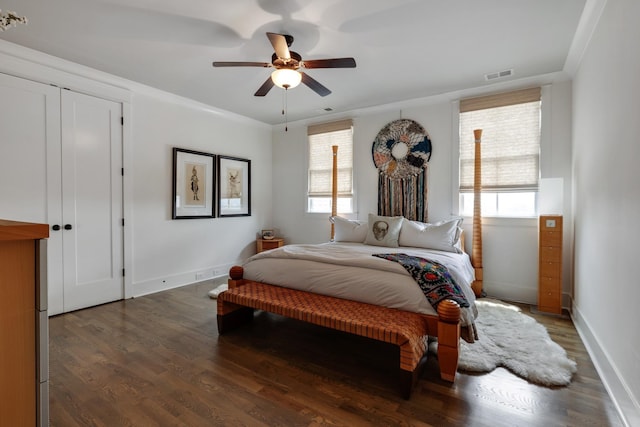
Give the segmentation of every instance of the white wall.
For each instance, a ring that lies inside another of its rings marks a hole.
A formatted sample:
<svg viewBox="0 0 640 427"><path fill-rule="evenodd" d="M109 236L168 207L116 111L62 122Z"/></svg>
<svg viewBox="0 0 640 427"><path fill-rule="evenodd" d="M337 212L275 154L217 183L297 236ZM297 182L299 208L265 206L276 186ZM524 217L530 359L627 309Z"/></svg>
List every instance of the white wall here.
<svg viewBox="0 0 640 427"><path fill-rule="evenodd" d="M640 425L640 311L637 306L640 295L636 267L639 256L637 246L640 236L637 220L640 216L640 169L638 165L640 154L640 28L637 21L640 16L640 3L636 0L608 0L574 80L573 95L573 155L575 231L575 278L574 319L608 388L631 426Z"/></svg>
<svg viewBox="0 0 640 427"><path fill-rule="evenodd" d="M271 126L221 111L129 81L0 40L0 72L123 102L125 121L124 129L125 257L125 296L131 297L175 287L209 277L226 274L230 266L255 253L255 240L257 233L271 223L271 191L272 185ZM251 159L251 217L171 220L172 176L172 150L174 146L199 151ZM2 181L0 185L0 194L11 194L6 190L12 182ZM5 206L12 201L1 200L4 212L15 212Z"/></svg>
<svg viewBox="0 0 640 427"><path fill-rule="evenodd" d="M327 214L305 214L306 200L307 135L306 123L289 124L287 132L280 128L276 128L273 133L274 153L274 224L289 243L313 243L329 241L330 227ZM449 142L450 138L452 122L450 102L442 104L404 110L401 117L415 120L424 126L434 145L429 171L429 182L447 182L441 187L429 185L429 214L431 221L451 217L452 210L450 184L451 152ZM371 145L380 129L387 123L399 118L399 110L370 114L359 114L354 116L354 185L357 190L354 218L367 219L368 213L377 213L377 170L372 162Z"/></svg>
<svg viewBox="0 0 640 427"><path fill-rule="evenodd" d="M136 295L196 281L196 274L205 278L226 274L230 266L255 253L255 234L271 222L271 179L272 167L270 126L251 123L247 120L230 118L202 107L160 96L134 93L132 98L133 182L133 288ZM208 219L192 219L172 220L171 202L172 192L172 147L251 159L251 216Z"/></svg>
<svg viewBox="0 0 640 427"><path fill-rule="evenodd" d="M457 214L457 133L457 101L460 97L475 96L488 91L510 90L509 86L480 87L464 93L455 93L372 109L357 111L338 117L323 117L314 121L290 123L286 133L282 127L275 127L273 134L274 226L288 243L312 243L328 241L330 233L328 215L305 214L307 147L306 124L351 117L354 121L354 183L356 190L356 218L365 219L369 213L377 213L377 170L372 162L371 148L376 135L385 124L401 117L415 120L423 126L432 140L433 151L428 170L428 201L430 222L445 219ZM484 288L490 295L500 298L537 304L537 222L536 218L522 219L504 219L486 218L483 222ZM541 154L545 177L565 177L566 194L570 194L570 147L571 83L559 78L557 83L546 85L543 90L543 108L545 116ZM471 218L466 218L464 225L467 231L467 248L471 247ZM515 82L525 86L546 83L542 81ZM571 254L570 235L567 235L566 258ZM565 292L570 291L570 282L565 280ZM571 203L567 203L565 212L569 212Z"/></svg>

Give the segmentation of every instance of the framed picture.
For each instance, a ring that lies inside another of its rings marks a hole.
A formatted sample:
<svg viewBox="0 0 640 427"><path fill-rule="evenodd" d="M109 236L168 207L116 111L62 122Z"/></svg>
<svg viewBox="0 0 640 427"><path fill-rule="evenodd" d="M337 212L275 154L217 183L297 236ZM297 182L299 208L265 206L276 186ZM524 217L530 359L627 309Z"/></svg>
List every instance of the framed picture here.
<svg viewBox="0 0 640 427"><path fill-rule="evenodd" d="M218 155L218 217L251 216L251 161L246 159Z"/></svg>
<svg viewBox="0 0 640 427"><path fill-rule="evenodd" d="M179 219L211 218L215 217L214 191L215 163L215 155L212 154L173 147L173 182L172 219Z"/></svg>
<svg viewBox="0 0 640 427"><path fill-rule="evenodd" d="M269 240L273 239L275 236L274 231L270 229L265 229L261 231L262 239Z"/></svg>

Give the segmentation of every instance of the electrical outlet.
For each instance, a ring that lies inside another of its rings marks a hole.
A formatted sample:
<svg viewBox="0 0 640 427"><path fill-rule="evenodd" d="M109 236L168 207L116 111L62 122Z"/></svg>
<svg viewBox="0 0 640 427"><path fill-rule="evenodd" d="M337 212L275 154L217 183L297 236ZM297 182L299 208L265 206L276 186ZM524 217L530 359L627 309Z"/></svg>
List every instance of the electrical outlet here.
<svg viewBox="0 0 640 427"><path fill-rule="evenodd" d="M556 226L556 220L554 219L547 219L546 222L546 227L549 228L555 228Z"/></svg>

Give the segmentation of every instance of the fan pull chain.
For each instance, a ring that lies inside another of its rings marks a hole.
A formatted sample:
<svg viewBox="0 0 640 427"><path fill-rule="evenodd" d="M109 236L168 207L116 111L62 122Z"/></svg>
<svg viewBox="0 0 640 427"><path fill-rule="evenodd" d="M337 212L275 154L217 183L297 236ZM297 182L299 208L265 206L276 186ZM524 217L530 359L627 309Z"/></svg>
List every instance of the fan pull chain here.
<svg viewBox="0 0 640 427"><path fill-rule="evenodd" d="M284 89L285 89L283 96L283 104L282 113L285 117L285 132L289 131L288 130L288 114L287 99L288 85L284 85Z"/></svg>

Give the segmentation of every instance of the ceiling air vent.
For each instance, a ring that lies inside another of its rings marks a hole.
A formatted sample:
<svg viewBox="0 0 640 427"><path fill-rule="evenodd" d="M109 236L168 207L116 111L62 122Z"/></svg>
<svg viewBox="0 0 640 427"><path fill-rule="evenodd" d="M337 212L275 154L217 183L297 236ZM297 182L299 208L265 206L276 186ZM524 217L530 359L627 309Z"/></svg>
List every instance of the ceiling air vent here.
<svg viewBox="0 0 640 427"><path fill-rule="evenodd" d="M497 72L491 73L485 75L485 80L488 81L509 77L513 75L513 69L510 69L501 71Z"/></svg>

